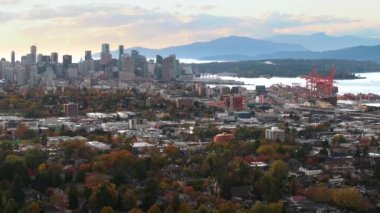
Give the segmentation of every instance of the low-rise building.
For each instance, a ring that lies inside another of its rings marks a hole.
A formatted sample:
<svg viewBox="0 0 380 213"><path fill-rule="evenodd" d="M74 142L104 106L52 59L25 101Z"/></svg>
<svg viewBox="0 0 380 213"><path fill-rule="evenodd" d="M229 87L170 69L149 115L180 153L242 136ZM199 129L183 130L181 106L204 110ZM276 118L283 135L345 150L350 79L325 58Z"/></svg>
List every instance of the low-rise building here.
<svg viewBox="0 0 380 213"><path fill-rule="evenodd" d="M65 116L78 116L78 104L74 103L66 103L68 104L64 104L63 109Z"/></svg>
<svg viewBox="0 0 380 213"><path fill-rule="evenodd" d="M213 141L216 143L227 143L231 142L234 137L233 134L229 134L229 133L224 132L221 134L217 134L219 135L214 136Z"/></svg>
<svg viewBox="0 0 380 213"><path fill-rule="evenodd" d="M312 168L300 167L299 170L301 172L308 176L314 176L322 173L322 169L320 168L316 168L318 167Z"/></svg>
<svg viewBox="0 0 380 213"><path fill-rule="evenodd" d="M280 129L277 127L273 127L270 129L266 129L265 132L265 138L271 140L280 140L278 141L284 142L285 140L285 131L281 129Z"/></svg>
<svg viewBox="0 0 380 213"><path fill-rule="evenodd" d="M95 150L100 151L105 151L110 150L111 146L107 144L101 142L95 141L90 141L86 143L88 146Z"/></svg>

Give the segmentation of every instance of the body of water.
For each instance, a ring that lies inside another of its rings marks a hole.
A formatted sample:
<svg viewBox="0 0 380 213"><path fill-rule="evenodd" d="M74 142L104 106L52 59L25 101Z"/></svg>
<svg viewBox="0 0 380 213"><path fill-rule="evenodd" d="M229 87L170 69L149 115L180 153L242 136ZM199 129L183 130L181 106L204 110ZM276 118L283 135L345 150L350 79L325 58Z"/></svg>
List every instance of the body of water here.
<svg viewBox="0 0 380 213"><path fill-rule="evenodd" d="M380 94L380 72L375 72L373 73L363 73L357 74L358 76L365 77L365 79L341 80L335 80L333 85L337 86L339 91L338 94L352 93L355 94L362 93L366 94L369 93ZM243 78L237 77L221 76L221 79L228 80L233 80L240 81L245 83L244 87L250 90L255 90L256 85L264 85L268 87L274 84L292 85L292 83L297 83L302 86L306 86L306 80L300 77L294 78L275 77L269 78Z"/></svg>

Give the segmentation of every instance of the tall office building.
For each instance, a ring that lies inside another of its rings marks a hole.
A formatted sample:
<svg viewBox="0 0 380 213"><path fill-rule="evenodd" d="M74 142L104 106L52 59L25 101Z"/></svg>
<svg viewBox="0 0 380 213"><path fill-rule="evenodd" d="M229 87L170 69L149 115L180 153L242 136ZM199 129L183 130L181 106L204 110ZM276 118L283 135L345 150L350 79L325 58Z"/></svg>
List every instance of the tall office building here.
<svg viewBox="0 0 380 213"><path fill-rule="evenodd" d="M123 45L119 45L119 53L118 64L118 68L120 72L122 69L122 58L124 54L124 47Z"/></svg>
<svg viewBox="0 0 380 213"><path fill-rule="evenodd" d="M70 55L63 55L63 62L62 60L63 68L66 69L67 69L70 64L72 64L72 56Z"/></svg>
<svg viewBox="0 0 380 213"><path fill-rule="evenodd" d="M50 63L51 59L51 57L47 55L45 55L39 54L38 59L38 63L42 63L46 64Z"/></svg>
<svg viewBox="0 0 380 213"><path fill-rule="evenodd" d="M126 54L122 56L121 64L122 66L122 72L119 72L119 79L122 80L128 81L135 80L136 75L135 77L136 64L134 58L133 58L128 54Z"/></svg>
<svg viewBox="0 0 380 213"><path fill-rule="evenodd" d="M174 55L170 55L170 56L164 59L163 60L162 65L161 76L161 80L166 81L170 81L174 79L175 78L176 62L176 56Z"/></svg>
<svg viewBox="0 0 380 213"><path fill-rule="evenodd" d="M159 55L156 55L156 65L155 69L154 74L155 75L157 79L162 79L162 69L163 57Z"/></svg>
<svg viewBox="0 0 380 213"><path fill-rule="evenodd" d="M100 52L105 53L110 53L110 49L109 44L105 43L103 44L102 45L102 51Z"/></svg>
<svg viewBox="0 0 380 213"><path fill-rule="evenodd" d="M85 61L80 61L78 64L78 70L79 74L81 74L83 76L89 76L87 75L91 72L94 72L96 70L95 67L95 61L93 60L83 60Z"/></svg>
<svg viewBox="0 0 380 213"><path fill-rule="evenodd" d="M139 54L140 53L136 50L131 50L131 55L133 58L137 58Z"/></svg>
<svg viewBox="0 0 380 213"><path fill-rule="evenodd" d="M17 84L19 86L23 86L27 84L28 80L28 72L25 66L18 66L20 67L16 68L17 70L16 74Z"/></svg>
<svg viewBox="0 0 380 213"><path fill-rule="evenodd" d="M15 64L15 51L12 51L11 54L11 63L13 67Z"/></svg>
<svg viewBox="0 0 380 213"><path fill-rule="evenodd" d="M52 52L51 55L51 62L56 64L57 62L58 64L58 53L56 52Z"/></svg>
<svg viewBox="0 0 380 213"><path fill-rule="evenodd" d="M112 59L112 55L110 53L110 49L109 44L104 43L103 45L102 43L101 59L100 58L101 64L106 66L111 64Z"/></svg>
<svg viewBox="0 0 380 213"><path fill-rule="evenodd" d="M159 55L156 55L156 63L162 65L163 59L163 57Z"/></svg>
<svg viewBox="0 0 380 213"><path fill-rule="evenodd" d="M119 45L119 60L121 60L121 59L124 54L124 46L123 45Z"/></svg>
<svg viewBox="0 0 380 213"><path fill-rule="evenodd" d="M42 54L38 54L37 57L37 62L38 64L42 63L43 57L43 55Z"/></svg>
<svg viewBox="0 0 380 213"><path fill-rule="evenodd" d="M92 52L90 51L85 51L85 60L87 61L88 60L92 60Z"/></svg>
<svg viewBox="0 0 380 213"><path fill-rule="evenodd" d="M30 53L32 65L33 64L37 63L36 62L37 56L37 49L35 45L32 45L30 49Z"/></svg>

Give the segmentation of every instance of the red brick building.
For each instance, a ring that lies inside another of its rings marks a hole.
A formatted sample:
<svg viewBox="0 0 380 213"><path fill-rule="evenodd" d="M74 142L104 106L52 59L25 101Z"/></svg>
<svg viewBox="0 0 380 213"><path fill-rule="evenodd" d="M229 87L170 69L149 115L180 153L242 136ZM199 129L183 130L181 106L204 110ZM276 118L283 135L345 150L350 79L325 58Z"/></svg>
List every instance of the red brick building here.
<svg viewBox="0 0 380 213"><path fill-rule="evenodd" d="M234 137L233 134L231 134L223 132L222 134L217 134L219 135L214 136L213 141L216 143L227 143L231 142Z"/></svg>
<svg viewBox="0 0 380 213"><path fill-rule="evenodd" d="M78 104L74 103L68 103L63 105L63 109L65 116L78 116Z"/></svg>

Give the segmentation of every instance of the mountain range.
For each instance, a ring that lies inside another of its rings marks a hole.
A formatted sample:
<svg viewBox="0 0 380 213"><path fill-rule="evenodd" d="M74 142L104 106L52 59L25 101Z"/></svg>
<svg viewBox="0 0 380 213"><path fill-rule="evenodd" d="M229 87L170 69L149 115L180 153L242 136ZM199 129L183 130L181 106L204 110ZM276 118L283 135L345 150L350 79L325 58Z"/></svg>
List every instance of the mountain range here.
<svg viewBox="0 0 380 213"><path fill-rule="evenodd" d="M154 58L157 54L165 57L171 54L175 54L179 58L183 58L203 60L222 61L262 60L263 59L342 59L349 60L372 61L380 62L380 39L368 38L363 38L351 36L329 36L323 33L309 35L280 35L263 39L256 39L247 37L235 36L224 37L209 41L203 42L197 42L190 44L178 46L174 46L160 49L153 49L141 47L135 47L124 50L127 52L133 49L137 50L143 55L149 58ZM118 51L112 51L113 57L118 57ZM96 53L95 57L100 55Z"/></svg>
<svg viewBox="0 0 380 213"><path fill-rule="evenodd" d="M380 45L375 46L359 46L348 48L341 49L337 50L324 51L320 52L308 51L291 51L277 52L270 54L265 54L253 56L241 55L223 55L208 57L201 58L201 60L218 61L237 61L254 60L277 59L339 59L346 60L369 61L380 62Z"/></svg>
<svg viewBox="0 0 380 213"><path fill-rule="evenodd" d="M229 36L205 42L198 42L186 45L176 46L159 49L152 49L140 47L136 47L127 49L128 52L133 49L138 50L141 54L146 56L150 58L159 55L166 56L171 54L175 54L179 58L185 58L200 59L206 57L219 55L244 55L253 56L263 54L270 54L278 52L287 51L304 51L308 50L299 45L293 44L288 44L263 40L256 39L245 37L233 36ZM117 52L113 52L114 55L117 55Z"/></svg>
<svg viewBox="0 0 380 213"><path fill-rule="evenodd" d="M329 36L324 33L317 33L309 35L278 35L270 37L264 39L275 42L300 45L307 49L311 51L322 51L335 50L347 48L357 46L371 46L380 45L380 39L372 38L366 38L351 36Z"/></svg>

